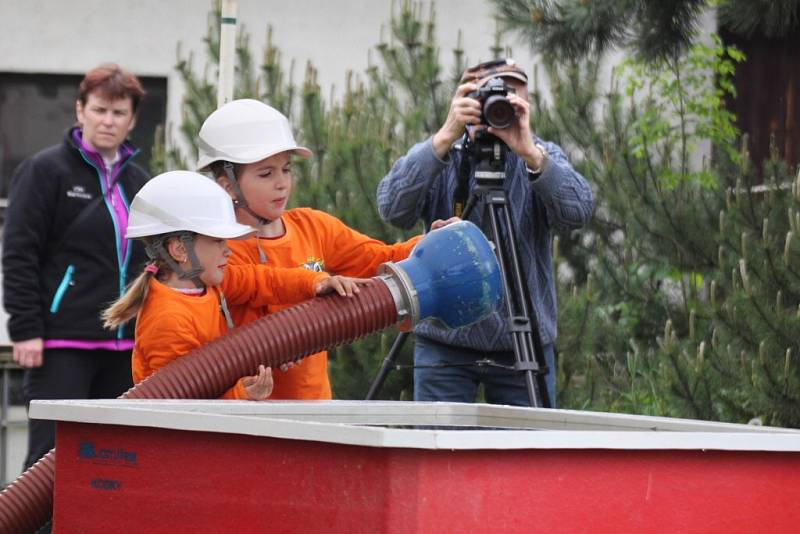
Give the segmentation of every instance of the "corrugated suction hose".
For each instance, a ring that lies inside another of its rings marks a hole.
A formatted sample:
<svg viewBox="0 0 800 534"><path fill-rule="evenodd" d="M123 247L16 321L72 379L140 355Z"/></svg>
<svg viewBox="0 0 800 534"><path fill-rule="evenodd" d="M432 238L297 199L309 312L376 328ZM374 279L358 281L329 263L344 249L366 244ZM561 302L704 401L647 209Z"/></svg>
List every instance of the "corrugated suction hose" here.
<svg viewBox="0 0 800 534"><path fill-rule="evenodd" d="M218 398L242 376L255 374L259 364L275 367L318 352L326 348L348 343L374 332L385 329L398 321L397 303L385 282L374 278L354 299L335 295L317 298L250 323L187 354L135 386L120 397L129 399ZM34 532L48 521L52 515L55 454L54 448L0 494L0 533L23 533Z"/></svg>

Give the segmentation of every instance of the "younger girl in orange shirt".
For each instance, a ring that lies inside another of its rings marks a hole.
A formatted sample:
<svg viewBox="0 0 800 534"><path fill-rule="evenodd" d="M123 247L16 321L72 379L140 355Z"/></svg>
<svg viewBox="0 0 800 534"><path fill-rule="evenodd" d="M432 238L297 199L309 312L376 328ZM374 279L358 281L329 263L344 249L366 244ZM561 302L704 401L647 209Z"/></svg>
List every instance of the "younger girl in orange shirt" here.
<svg viewBox="0 0 800 534"><path fill-rule="evenodd" d="M139 382L177 358L223 334L233 326L227 305L260 307L270 305L296 303L332 289L349 297L358 292L357 280L344 277L334 277L300 268L281 269L258 265L227 265L231 252L225 240L240 238L255 231L250 227L236 222L230 197L220 186L202 175L186 171L171 171L155 177L142 188L131 203L127 237L144 239L151 262L121 298L103 313L106 327L113 328L137 316L132 363L134 383ZM271 370L262 365L256 375L241 378L222 398L261 400L270 396L273 385Z"/></svg>

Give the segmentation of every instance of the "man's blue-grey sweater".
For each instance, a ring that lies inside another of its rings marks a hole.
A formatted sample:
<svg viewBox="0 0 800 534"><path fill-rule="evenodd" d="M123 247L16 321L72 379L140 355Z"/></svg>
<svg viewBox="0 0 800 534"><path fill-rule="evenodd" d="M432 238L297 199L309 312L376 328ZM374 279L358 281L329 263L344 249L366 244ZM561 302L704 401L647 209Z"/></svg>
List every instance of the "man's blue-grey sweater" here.
<svg viewBox="0 0 800 534"><path fill-rule="evenodd" d="M538 319L542 343L546 345L555 342L557 313L551 254L551 229L568 230L582 227L589 219L593 211L593 194L585 178L575 171L558 145L533 138L543 145L548 154L547 164L537 180L529 180L524 160L510 152L507 158L505 188L509 213L516 236L520 263ZM399 159L378 185L378 210L383 219L400 228L409 229L422 217L427 229L435 219L446 219L453 216L453 197L457 184L461 152L451 148L446 161L439 160L434 151L431 138L411 148L407 155ZM433 321L424 321L416 326L415 333L446 344L483 351L513 350L504 307L488 318L470 326L450 330ZM490 235L489 217L485 212L485 199L481 197L468 218ZM470 192L475 187L474 172L470 169ZM504 225L501 234L506 235Z"/></svg>

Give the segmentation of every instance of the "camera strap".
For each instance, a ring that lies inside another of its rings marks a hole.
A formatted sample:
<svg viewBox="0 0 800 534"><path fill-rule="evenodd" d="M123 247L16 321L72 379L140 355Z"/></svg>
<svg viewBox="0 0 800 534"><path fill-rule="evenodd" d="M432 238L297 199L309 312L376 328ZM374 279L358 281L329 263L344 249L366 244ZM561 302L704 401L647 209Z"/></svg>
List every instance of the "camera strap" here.
<svg viewBox="0 0 800 534"><path fill-rule="evenodd" d="M466 132L460 147L460 161L458 169L457 182L453 197L453 216L461 217L467 202L469 193L469 183L471 162L468 156L469 152L468 145L470 142L468 135Z"/></svg>

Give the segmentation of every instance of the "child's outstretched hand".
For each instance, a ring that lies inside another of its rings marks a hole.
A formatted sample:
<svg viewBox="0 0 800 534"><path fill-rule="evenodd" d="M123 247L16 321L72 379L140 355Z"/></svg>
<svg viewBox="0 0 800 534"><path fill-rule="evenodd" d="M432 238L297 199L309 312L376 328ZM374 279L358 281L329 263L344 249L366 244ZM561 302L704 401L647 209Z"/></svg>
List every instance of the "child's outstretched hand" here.
<svg viewBox="0 0 800 534"><path fill-rule="evenodd" d="M259 365L258 374L252 376L244 377L242 382L250 400L263 400L270 396L273 388L273 381L271 368L263 365Z"/></svg>
<svg viewBox="0 0 800 534"><path fill-rule="evenodd" d="M368 279L355 278L335 275L321 280L315 285L315 293L319 295L334 291L343 296L351 297L360 292L358 285L364 285L371 280Z"/></svg>

